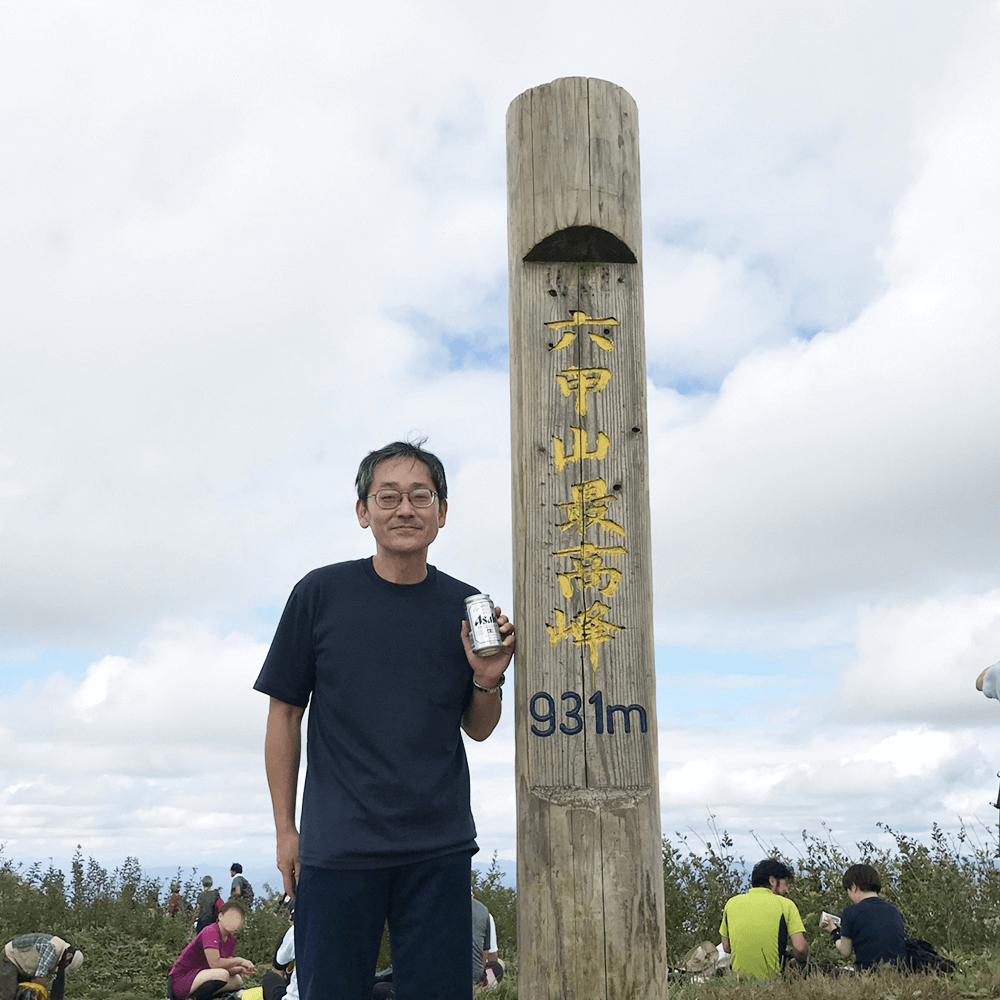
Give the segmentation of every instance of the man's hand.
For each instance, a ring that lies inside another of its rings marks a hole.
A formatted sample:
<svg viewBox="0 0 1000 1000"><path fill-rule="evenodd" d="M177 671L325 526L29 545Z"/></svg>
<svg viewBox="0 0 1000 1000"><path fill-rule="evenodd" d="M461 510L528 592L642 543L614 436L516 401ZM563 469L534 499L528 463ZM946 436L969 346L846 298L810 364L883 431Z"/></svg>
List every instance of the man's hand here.
<svg viewBox="0 0 1000 1000"><path fill-rule="evenodd" d="M288 704L272 697L270 702L265 740L265 765L272 803L277 841L277 866L282 873L284 890L290 897L294 898L298 874L298 855L299 837L295 824L295 806L301 742L301 724L304 708Z"/></svg>
<svg viewBox="0 0 1000 1000"><path fill-rule="evenodd" d="M278 835L276 860L278 869L282 874L284 891L294 901L299 872L299 833L293 829L292 831Z"/></svg>
<svg viewBox="0 0 1000 1000"><path fill-rule="evenodd" d="M472 650L468 622L463 620L461 630L462 641L476 684L483 688L495 688L500 684L506 669L509 665L514 654L516 642L513 625L501 612L500 607L494 607L498 626L502 639L502 648L492 656L477 656ZM489 694L474 688L471 700L462 717L462 728L469 737L477 741L485 740L495 728L501 715L501 701L498 693Z"/></svg>
<svg viewBox="0 0 1000 1000"><path fill-rule="evenodd" d="M515 651L516 641L513 625L497 605L494 609L500 634L502 639L502 648L492 656L478 656L472 650L468 621L463 619L461 630L462 640L470 666L473 670L476 683L483 687L492 688L498 685L501 677L510 663Z"/></svg>

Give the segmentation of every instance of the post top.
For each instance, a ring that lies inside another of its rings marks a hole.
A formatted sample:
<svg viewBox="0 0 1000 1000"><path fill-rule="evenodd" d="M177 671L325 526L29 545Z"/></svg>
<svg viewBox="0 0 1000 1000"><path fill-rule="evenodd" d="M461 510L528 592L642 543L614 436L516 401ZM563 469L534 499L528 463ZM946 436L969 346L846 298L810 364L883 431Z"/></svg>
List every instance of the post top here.
<svg viewBox="0 0 1000 1000"><path fill-rule="evenodd" d="M522 259L547 239L572 228L577 234L601 229L612 238L595 242L610 246L621 241L624 251L602 259L623 262L641 257L641 218L639 198L639 154L637 110L634 100L623 88L606 80L584 77L566 77L526 90L511 102L507 115L508 177L508 240L511 263Z"/></svg>
<svg viewBox="0 0 1000 1000"><path fill-rule="evenodd" d="M598 88L609 88L619 92L626 97L635 108L635 103L630 94L622 87L610 81L598 78L575 76L559 77L547 83L537 85L524 91L512 100L508 112L516 103L527 95L546 90L548 88L558 89L568 87L577 87L581 85Z"/></svg>

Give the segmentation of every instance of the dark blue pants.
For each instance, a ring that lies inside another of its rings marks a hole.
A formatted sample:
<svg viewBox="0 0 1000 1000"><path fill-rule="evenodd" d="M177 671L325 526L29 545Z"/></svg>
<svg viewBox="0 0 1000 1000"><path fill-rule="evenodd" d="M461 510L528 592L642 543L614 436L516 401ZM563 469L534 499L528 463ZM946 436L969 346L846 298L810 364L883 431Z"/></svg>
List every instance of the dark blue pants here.
<svg viewBox="0 0 1000 1000"><path fill-rule="evenodd" d="M463 1000L472 996L470 876L471 854L463 852L415 864L367 870L334 870L302 865L295 902L295 950L300 1000L370 1000L383 928L388 920L392 956L394 1000Z"/></svg>

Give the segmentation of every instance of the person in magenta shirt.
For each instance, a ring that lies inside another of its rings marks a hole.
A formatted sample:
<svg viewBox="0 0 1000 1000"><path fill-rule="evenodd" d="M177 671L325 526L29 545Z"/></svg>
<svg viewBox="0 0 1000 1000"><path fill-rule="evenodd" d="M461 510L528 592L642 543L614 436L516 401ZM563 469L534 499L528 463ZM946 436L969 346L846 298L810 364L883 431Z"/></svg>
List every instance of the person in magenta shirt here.
<svg viewBox="0 0 1000 1000"><path fill-rule="evenodd" d="M239 990L243 986L242 975L256 973L256 967L248 960L235 956L236 934L243 925L244 910L237 901L229 901L221 908L217 920L204 929L187 945L173 965L168 976L168 997L172 1000L186 1000L189 996L195 1000L206 1000L220 993Z"/></svg>

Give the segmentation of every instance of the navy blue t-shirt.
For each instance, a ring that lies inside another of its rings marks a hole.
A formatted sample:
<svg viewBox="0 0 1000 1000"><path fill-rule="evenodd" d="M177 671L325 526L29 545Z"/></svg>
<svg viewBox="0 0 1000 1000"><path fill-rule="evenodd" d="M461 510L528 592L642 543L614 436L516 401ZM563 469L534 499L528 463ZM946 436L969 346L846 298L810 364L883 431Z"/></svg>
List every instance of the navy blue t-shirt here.
<svg viewBox="0 0 1000 1000"><path fill-rule="evenodd" d="M858 969L870 968L881 962L894 962L905 958L906 952L904 923L901 914L895 906L876 896L863 899L857 903L844 908L842 915L841 934L852 941L855 954L855 964Z"/></svg>
<svg viewBox="0 0 1000 1000"><path fill-rule="evenodd" d="M460 728L461 718L472 696L472 673L460 638L465 597L478 591L428 565L426 579L414 585L396 585L377 576L370 558L327 566L309 573L293 589L254 689L292 705L309 708L306 778L301 817L300 859L303 864L336 869L365 869L413 863L460 851L478 851L470 802L469 771Z"/></svg>

